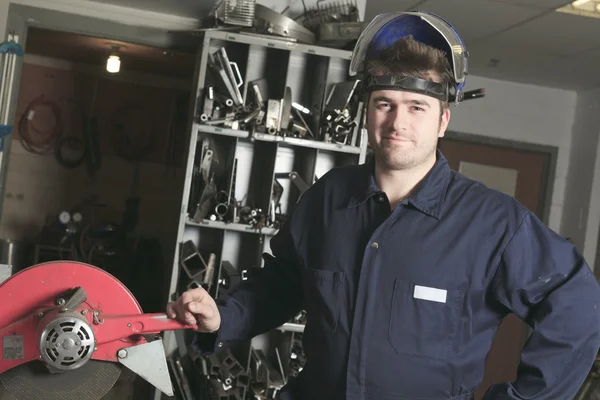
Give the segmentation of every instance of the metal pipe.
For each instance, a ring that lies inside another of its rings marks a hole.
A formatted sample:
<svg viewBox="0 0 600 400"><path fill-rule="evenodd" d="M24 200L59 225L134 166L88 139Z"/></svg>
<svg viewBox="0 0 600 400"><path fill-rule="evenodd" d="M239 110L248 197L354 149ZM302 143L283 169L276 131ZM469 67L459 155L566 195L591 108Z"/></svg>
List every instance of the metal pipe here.
<svg viewBox="0 0 600 400"><path fill-rule="evenodd" d="M219 203L215 208L215 213L221 217L222 218L224 218L227 214L229 206L225 203Z"/></svg>

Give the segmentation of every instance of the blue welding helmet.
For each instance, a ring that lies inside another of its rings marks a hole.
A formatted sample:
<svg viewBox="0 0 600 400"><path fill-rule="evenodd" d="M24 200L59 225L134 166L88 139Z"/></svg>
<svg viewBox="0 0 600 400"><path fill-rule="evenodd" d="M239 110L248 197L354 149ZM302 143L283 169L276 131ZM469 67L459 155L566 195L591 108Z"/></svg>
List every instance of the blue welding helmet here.
<svg viewBox="0 0 600 400"><path fill-rule="evenodd" d="M460 102L463 97L465 81L468 70L468 53L464 43L456 29L448 22L442 18L432 13L415 11L410 12L387 13L378 15L374 18L360 35L353 52L350 64L349 72L350 76L361 75L365 66L365 61L370 59L382 50L390 46L403 37L411 35L415 40L441 50L446 54L453 73L454 81L451 88L435 88L437 84L433 84L417 79L400 79L400 77L389 77L389 83L383 77L362 83L365 90L372 90L386 87L419 92L439 98L448 95L450 89L454 89L455 103ZM423 92L423 87L429 90ZM412 87L416 83L417 87Z"/></svg>

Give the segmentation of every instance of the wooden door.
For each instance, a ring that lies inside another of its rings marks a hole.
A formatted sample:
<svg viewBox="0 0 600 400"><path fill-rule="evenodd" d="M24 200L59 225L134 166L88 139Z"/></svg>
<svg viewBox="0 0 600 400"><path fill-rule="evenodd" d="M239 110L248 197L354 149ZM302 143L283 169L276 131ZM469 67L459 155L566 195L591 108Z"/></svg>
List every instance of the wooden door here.
<svg viewBox="0 0 600 400"><path fill-rule="evenodd" d="M499 190L514 197L537 215L542 221L546 221L550 199L546 193L550 193L556 149L540 146L516 145L506 142L494 143L488 139L483 140L470 136L459 136L450 134L439 142L439 148L447 159L451 168L485 184L489 187ZM484 377L474 396L478 400L482 398L490 384L515 380L521 352L530 328L512 313L502 321L487 356Z"/></svg>

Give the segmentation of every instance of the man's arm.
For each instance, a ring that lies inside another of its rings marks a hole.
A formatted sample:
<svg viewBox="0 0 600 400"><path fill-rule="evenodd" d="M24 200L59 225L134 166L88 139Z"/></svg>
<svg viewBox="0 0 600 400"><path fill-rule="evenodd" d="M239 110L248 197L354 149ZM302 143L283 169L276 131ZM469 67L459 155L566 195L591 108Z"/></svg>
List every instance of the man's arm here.
<svg viewBox="0 0 600 400"><path fill-rule="evenodd" d="M255 336L273 329L289 320L300 311L302 300L302 290L300 274L301 262L298 257L291 229L294 219L292 214L287 219L277 234L271 239L270 244L273 256L264 253L265 264L264 268L254 270L247 279L241 282L227 293L219 297L216 302L221 319L220 329L214 333L197 333L193 344L197 351L207 354L238 341L248 340Z"/></svg>
<svg viewBox="0 0 600 400"><path fill-rule="evenodd" d="M534 216L528 213L504 251L490 289L491 301L498 302L508 312L513 312L532 327L533 331L523 350L516 381L493 385L484 396L484 400L525 399L531 400L570 399L576 394L590 370L600 345L600 290L596 279L580 253L568 242L550 230Z"/></svg>

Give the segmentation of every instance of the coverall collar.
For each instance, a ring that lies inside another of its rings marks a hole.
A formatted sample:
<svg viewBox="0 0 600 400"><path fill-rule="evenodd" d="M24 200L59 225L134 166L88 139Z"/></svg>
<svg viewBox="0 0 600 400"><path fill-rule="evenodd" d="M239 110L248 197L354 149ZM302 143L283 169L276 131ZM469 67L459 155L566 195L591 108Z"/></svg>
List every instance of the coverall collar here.
<svg viewBox="0 0 600 400"><path fill-rule="evenodd" d="M439 149L436 149L436 162L433 167L420 183L410 196L405 200L420 211L437 219L440 218L442 206L450 179L451 171L447 161ZM361 169L361 173L355 190L348 202L348 207L355 207L361 205L373 196L382 193L375 181L374 173L375 163L373 156Z"/></svg>

